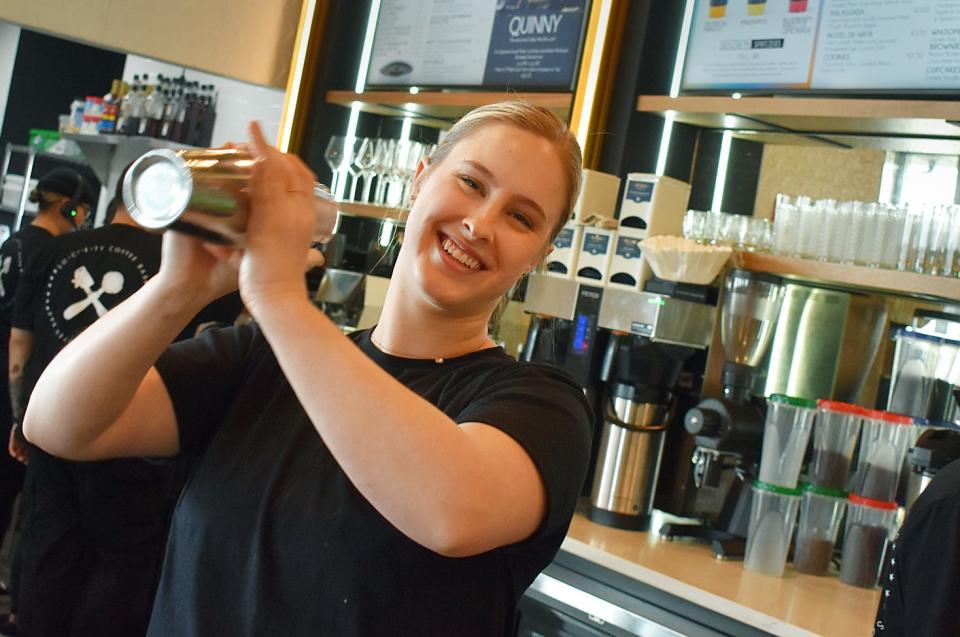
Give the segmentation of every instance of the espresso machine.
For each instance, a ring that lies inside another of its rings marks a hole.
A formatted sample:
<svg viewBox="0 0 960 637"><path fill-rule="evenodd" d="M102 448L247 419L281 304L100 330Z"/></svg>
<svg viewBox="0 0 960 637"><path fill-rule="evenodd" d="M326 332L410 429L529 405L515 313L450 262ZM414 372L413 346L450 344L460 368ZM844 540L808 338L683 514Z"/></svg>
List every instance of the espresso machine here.
<svg viewBox="0 0 960 637"><path fill-rule="evenodd" d="M770 274L734 269L726 273L720 312L720 337L725 359L722 375L722 395L717 398L706 398L685 414L684 426L693 437L694 448L691 456L693 488L683 514L703 520L702 524L664 524L659 534L666 539L685 537L710 543L719 557L742 555L750 508L750 486L759 463L765 413L762 366L780 313L784 291L783 280Z"/></svg>

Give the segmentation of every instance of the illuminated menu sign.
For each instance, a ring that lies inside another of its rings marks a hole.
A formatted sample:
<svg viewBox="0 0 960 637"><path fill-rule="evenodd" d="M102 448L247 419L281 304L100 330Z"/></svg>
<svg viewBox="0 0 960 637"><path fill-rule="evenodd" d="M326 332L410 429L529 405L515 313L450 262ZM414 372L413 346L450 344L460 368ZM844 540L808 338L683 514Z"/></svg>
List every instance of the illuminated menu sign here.
<svg viewBox="0 0 960 637"><path fill-rule="evenodd" d="M567 90L571 88L580 57L588 0L382 0L376 26L372 52L366 83L372 87L444 86L558 89Z"/></svg>
<svg viewBox="0 0 960 637"><path fill-rule="evenodd" d="M763 89L913 91L960 90L960 0L693 0L694 11L683 74L683 90L759 90Z"/></svg>

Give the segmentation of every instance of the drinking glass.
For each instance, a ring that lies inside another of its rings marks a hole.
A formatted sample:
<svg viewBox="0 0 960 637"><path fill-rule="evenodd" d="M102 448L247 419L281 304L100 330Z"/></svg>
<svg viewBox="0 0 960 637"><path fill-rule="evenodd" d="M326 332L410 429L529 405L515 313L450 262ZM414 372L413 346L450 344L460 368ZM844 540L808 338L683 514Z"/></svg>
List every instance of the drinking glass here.
<svg viewBox="0 0 960 637"><path fill-rule="evenodd" d="M925 214L925 206L913 204L907 206L904 228L901 245L900 256L898 263L898 269L906 271L915 271L919 264L922 270L923 235L923 225Z"/></svg>
<svg viewBox="0 0 960 637"><path fill-rule="evenodd" d="M928 213L929 217L927 236L928 240L924 256L923 272L932 275L943 275L945 271L945 265L950 226L950 215L953 207L941 205L931 208Z"/></svg>
<svg viewBox="0 0 960 637"><path fill-rule="evenodd" d="M329 141L324 156L325 159L332 172L330 190L336 197L339 187L344 165L347 160L347 155L346 146L347 140L345 136L333 135Z"/></svg>
<svg viewBox="0 0 960 637"><path fill-rule="evenodd" d="M944 271L944 275L956 277L960 276L960 205L952 205L949 213L950 223L948 232L947 249Z"/></svg>
<svg viewBox="0 0 960 637"><path fill-rule="evenodd" d="M364 186L361 195L361 201L368 202L373 178L376 174L374 169L376 160L377 143L382 140L370 138L363 138L360 143L354 158L353 163L357 167L359 174L363 179ZM355 194L355 186L353 190Z"/></svg>
<svg viewBox="0 0 960 637"><path fill-rule="evenodd" d="M375 167L377 175L377 185L375 193L375 202L379 205L384 204L386 200L387 180L388 176L392 173L394 162L396 140L390 139L382 139L378 141L376 154Z"/></svg>

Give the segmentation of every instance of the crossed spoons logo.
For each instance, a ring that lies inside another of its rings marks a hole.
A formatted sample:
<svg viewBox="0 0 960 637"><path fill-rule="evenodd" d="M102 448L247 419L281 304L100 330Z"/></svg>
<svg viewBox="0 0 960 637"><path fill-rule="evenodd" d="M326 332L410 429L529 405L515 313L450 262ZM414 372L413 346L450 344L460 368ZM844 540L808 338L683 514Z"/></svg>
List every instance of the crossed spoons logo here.
<svg viewBox="0 0 960 637"><path fill-rule="evenodd" d="M140 287L150 276L141 259L129 249L114 246L96 245L76 249L58 260L52 270L45 289L43 301L44 313L54 334L65 343Z"/></svg>

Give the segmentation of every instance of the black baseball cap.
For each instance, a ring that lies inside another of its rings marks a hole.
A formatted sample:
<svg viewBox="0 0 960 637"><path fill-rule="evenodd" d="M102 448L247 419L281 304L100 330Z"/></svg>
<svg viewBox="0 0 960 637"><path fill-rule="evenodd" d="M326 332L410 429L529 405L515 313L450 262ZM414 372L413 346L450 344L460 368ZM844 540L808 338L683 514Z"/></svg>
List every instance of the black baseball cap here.
<svg viewBox="0 0 960 637"><path fill-rule="evenodd" d="M45 174L37 183L36 190L42 192L61 195L71 199L76 195L79 204L84 204L92 207L94 203L94 195L87 181L77 172L68 168L56 168Z"/></svg>

